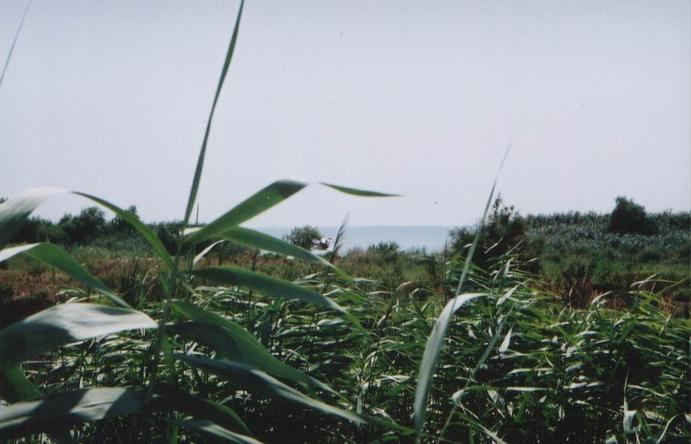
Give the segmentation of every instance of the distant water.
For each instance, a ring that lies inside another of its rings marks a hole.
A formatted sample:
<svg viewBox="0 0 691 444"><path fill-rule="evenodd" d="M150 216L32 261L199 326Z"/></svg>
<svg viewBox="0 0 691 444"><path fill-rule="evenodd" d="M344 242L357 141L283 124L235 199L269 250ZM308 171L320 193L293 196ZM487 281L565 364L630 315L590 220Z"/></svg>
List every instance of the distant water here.
<svg viewBox="0 0 691 444"><path fill-rule="evenodd" d="M365 249L371 245L375 245L381 242L396 242L402 250L417 249L425 249L429 252L442 250L449 232L454 227L444 226L352 226L347 228L343 243L345 251L355 248ZM293 227L275 227L273 228L258 228L258 230L272 236L282 238L290 232ZM323 236L334 239L339 227L317 227Z"/></svg>

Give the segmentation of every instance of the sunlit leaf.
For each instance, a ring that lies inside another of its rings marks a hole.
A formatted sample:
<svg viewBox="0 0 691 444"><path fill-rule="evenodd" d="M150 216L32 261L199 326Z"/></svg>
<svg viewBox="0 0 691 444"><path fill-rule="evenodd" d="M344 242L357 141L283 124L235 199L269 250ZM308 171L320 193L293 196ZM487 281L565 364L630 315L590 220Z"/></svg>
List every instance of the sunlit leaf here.
<svg viewBox="0 0 691 444"><path fill-rule="evenodd" d="M295 300L325 307L337 311L343 312L346 311L332 300L314 291L270 276L236 267L211 267L190 272L192 275L218 283L222 284L239 286L259 291L266 295L271 297Z"/></svg>

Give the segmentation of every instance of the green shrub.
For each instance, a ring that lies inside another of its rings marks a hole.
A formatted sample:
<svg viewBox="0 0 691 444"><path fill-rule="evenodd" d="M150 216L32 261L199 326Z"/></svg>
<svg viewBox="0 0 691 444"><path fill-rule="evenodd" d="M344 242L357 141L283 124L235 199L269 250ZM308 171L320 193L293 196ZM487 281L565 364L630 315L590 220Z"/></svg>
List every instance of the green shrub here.
<svg viewBox="0 0 691 444"><path fill-rule="evenodd" d="M623 234L641 234L645 235L654 234L656 231L654 224L647 216L644 207L625 197L617 197L615 207L611 214L608 227L608 232Z"/></svg>
<svg viewBox="0 0 691 444"><path fill-rule="evenodd" d="M314 247L315 241L319 241L322 237L322 233L315 227L308 225L293 228L290 233L284 238L291 243L305 249L310 250Z"/></svg>

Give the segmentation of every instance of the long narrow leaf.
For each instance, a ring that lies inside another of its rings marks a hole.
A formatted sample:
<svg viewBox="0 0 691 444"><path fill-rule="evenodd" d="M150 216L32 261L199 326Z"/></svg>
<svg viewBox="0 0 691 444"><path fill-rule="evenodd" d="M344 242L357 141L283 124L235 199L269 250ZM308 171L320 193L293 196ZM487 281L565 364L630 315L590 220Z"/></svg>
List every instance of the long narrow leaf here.
<svg viewBox="0 0 691 444"><path fill-rule="evenodd" d="M316 292L276 278L256 272L250 271L237 267L211 267L190 272L192 275L218 283L230 285L234 285L259 291L270 297L297 300L303 302L322 306L337 311L344 312L345 310L332 300Z"/></svg>
<svg viewBox="0 0 691 444"><path fill-rule="evenodd" d="M9 64L17 42L30 8L32 1L33 0L29 0L25 8L22 18L16 31L12 42L7 55L5 62L3 66L2 72L0 72L0 87L2 84Z"/></svg>
<svg viewBox="0 0 691 444"><path fill-rule="evenodd" d="M432 331L427 340L419 370L414 403L415 421L415 427L418 437L421 432L424 424L426 407L429 391L431 387L445 336L451 319L455 312L459 309L467 302L484 295L480 293L457 296L447 303L434 325Z"/></svg>
<svg viewBox="0 0 691 444"><path fill-rule="evenodd" d="M213 421L214 423L229 429L248 435L252 434L240 417L230 408L226 406L187 392L167 384L163 384L156 388L156 392L159 396L154 400L161 405L157 409L164 410L175 410L186 414L198 419Z"/></svg>
<svg viewBox="0 0 691 444"><path fill-rule="evenodd" d="M263 372L234 362L189 355L177 355L178 359L195 367L200 368L225 378L237 385L245 387L252 391L277 396L323 413L340 417L360 425L366 421L357 415L309 397L301 393Z"/></svg>
<svg viewBox="0 0 691 444"><path fill-rule="evenodd" d="M0 248L6 245L12 237L21 227L32 212L42 203L49 198L65 191L58 188L36 188L29 189L15 196L0 204Z"/></svg>
<svg viewBox="0 0 691 444"><path fill-rule="evenodd" d="M241 1L232 35L225 58L224 63L216 90L207 122L204 136L198 158L194 176L187 204L183 225L186 225L189 220L197 195L205 158L208 140L214 115L220 94L231 62L237 40L242 13L244 5L244 0Z"/></svg>
<svg viewBox="0 0 691 444"><path fill-rule="evenodd" d="M269 185L236 206L212 222L198 230L193 232L185 241L189 244L196 243L206 239L217 237L221 233L242 223L274 206L291 196L305 187L305 183L289 180L279 180Z"/></svg>
<svg viewBox="0 0 691 444"><path fill-rule="evenodd" d="M233 228L278 204L306 187L307 183L284 179L272 183L210 223L201 228L188 231L190 235L186 240L187 244L197 243L203 240L218 237L226 230ZM396 195L363 190L330 184L322 184L331 188L347 194L368 197L395 197Z"/></svg>
<svg viewBox="0 0 691 444"><path fill-rule="evenodd" d="M379 192L359 189L348 187L327 183L321 182L322 185L326 186L343 193L363 197L400 197L400 195Z"/></svg>
<svg viewBox="0 0 691 444"><path fill-rule="evenodd" d="M28 358L53 350L59 346L91 338L119 332L125 330L154 328L158 325L145 314L136 310L92 304L79 304L75 303L58 305L44 310L10 326L0 330L0 370L5 370L17 365Z"/></svg>
<svg viewBox="0 0 691 444"><path fill-rule="evenodd" d="M19 437L26 434L50 431L65 425L74 425L101 419L140 412L143 408L143 401L138 393L124 388L93 388L93 389L69 392L52 396L42 400L17 403L0 409L0 437L4 439Z"/></svg>
<svg viewBox="0 0 691 444"><path fill-rule="evenodd" d="M80 282L86 286L95 290L102 294L116 304L126 308L130 306L117 295L107 288L101 281L86 270L62 248L56 245L48 243L37 243L8 248L0 250L0 262L4 261L16 255L21 254L28 256L35 260L42 262L61 271Z"/></svg>
<svg viewBox="0 0 691 444"><path fill-rule="evenodd" d="M274 357L257 339L240 325L215 313L204 310L188 302L182 301L174 301L173 306L187 317L195 322L187 328L179 325L176 329L179 333L187 336L199 343L218 352L222 357L243 363L261 370L274 376L317 387L325 390L332 391L329 387L297 370Z"/></svg>
<svg viewBox="0 0 691 444"><path fill-rule="evenodd" d="M456 303L465 303L465 299L459 298L464 283L470 269L470 265L475 251L479 242L481 233L494 195L500 174L511 148L511 144L509 144L503 156L496 175L472 243L467 254L463 269L456 289L455 296L450 302L451 306L447 305L435 324L435 328L428 339L420 366L418 381L414 403L414 421L416 432L416 441L419 442L424 425L427 401L432 384L444 338L448 328L450 317L437 327L447 307L450 314L456 313ZM430 351L430 347L435 348Z"/></svg>

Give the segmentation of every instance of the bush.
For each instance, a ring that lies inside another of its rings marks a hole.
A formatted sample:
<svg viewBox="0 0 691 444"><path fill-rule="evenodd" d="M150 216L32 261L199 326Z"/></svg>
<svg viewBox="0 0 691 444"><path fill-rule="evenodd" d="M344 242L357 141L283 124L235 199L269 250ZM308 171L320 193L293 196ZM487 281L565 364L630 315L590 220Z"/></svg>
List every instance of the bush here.
<svg viewBox="0 0 691 444"><path fill-rule="evenodd" d="M309 250L313 248L315 240L319 240L322 238L322 234L316 227L305 225L305 226L293 228L289 234L285 238L286 240L295 245Z"/></svg>
<svg viewBox="0 0 691 444"><path fill-rule="evenodd" d="M482 267L486 266L490 258L502 256L525 239L528 225L525 219L518 214L514 207L504 205L501 197L497 197L480 235L479 243L475 255L475 262ZM455 228L449 233L453 252L463 252L473 241L475 234L475 229L463 228Z"/></svg>
<svg viewBox="0 0 691 444"><path fill-rule="evenodd" d="M60 221L58 225L62 228L66 236L66 243L70 245L88 243L103 234L106 229L106 221L103 211L95 207L84 208L78 216L65 215Z"/></svg>
<svg viewBox="0 0 691 444"><path fill-rule="evenodd" d="M631 200L621 196L616 198L616 205L610 217L608 228L608 232L623 234L643 234L645 235L654 234L656 230L654 224L647 216L644 207Z"/></svg>

